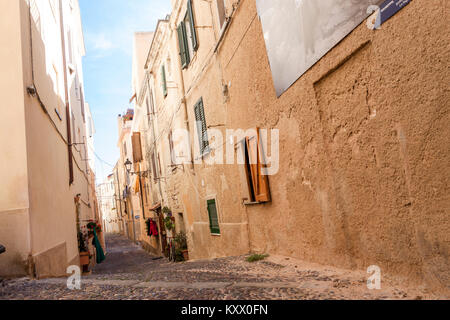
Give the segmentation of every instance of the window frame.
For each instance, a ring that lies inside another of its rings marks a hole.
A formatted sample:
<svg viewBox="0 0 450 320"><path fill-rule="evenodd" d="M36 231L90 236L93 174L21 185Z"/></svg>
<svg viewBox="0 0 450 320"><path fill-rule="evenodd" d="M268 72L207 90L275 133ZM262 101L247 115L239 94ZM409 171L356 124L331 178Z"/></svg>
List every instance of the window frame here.
<svg viewBox="0 0 450 320"><path fill-rule="evenodd" d="M208 215L209 223L210 234L213 236L221 236L220 222L218 206L217 198L215 197L211 197L206 199L206 201L207 207L206 205ZM217 225L213 225L213 220L211 217L210 207L209 207L212 203L214 204L217 223Z"/></svg>
<svg viewBox="0 0 450 320"><path fill-rule="evenodd" d="M242 149L244 160L243 171L244 169L247 184L246 187L250 198L245 201L244 199L244 205L261 204L268 203L272 201L271 197L269 180L267 175L261 174L261 170L265 167L262 160L263 154L259 132L259 128L256 129L257 134L253 136L247 136L238 143ZM256 156L256 159L252 159L250 149L250 143L252 139L256 139L256 150L252 157ZM260 189L262 188L264 192L257 193L262 190Z"/></svg>
<svg viewBox="0 0 450 320"><path fill-rule="evenodd" d="M197 136L199 144L199 149L200 157L204 157L211 152L210 144L209 143L208 130L204 105L203 98L201 97L194 106L195 123L197 130ZM201 105L201 114L197 114L197 108L200 108ZM203 114L203 119L198 119L199 116L201 118ZM199 126L199 122L201 122L201 129Z"/></svg>
<svg viewBox="0 0 450 320"><path fill-rule="evenodd" d="M187 9L182 21L178 24L177 31L178 36L179 52L182 70L183 69L187 68L192 60L199 46L199 42L196 28L195 17L193 8L193 4L192 0L187 0ZM188 37L187 29L187 25L189 25L190 37Z"/></svg>

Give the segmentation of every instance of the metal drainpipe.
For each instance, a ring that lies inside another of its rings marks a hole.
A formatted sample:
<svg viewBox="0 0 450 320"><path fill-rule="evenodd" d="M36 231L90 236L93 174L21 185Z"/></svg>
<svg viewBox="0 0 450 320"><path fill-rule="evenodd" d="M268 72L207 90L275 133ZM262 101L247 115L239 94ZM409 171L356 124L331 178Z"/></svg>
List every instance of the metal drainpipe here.
<svg viewBox="0 0 450 320"><path fill-rule="evenodd" d="M128 193L127 191L128 204L129 212L128 211L129 216L131 215L132 224L133 234L133 242L136 243L136 232L135 221L134 217L135 213L134 211L132 198L131 191L131 186L129 189L127 188ZM130 181L129 177L129 173L127 171L127 181Z"/></svg>
<svg viewBox="0 0 450 320"><path fill-rule="evenodd" d="M65 43L64 21L63 12L63 0L59 0L60 12L60 26L61 40L62 52L64 75L65 97L66 112L67 132L68 151L69 161L69 185L73 184L74 180L73 155L72 147L71 126L70 120L71 116L70 114L69 95L68 91L67 70L66 48Z"/></svg>

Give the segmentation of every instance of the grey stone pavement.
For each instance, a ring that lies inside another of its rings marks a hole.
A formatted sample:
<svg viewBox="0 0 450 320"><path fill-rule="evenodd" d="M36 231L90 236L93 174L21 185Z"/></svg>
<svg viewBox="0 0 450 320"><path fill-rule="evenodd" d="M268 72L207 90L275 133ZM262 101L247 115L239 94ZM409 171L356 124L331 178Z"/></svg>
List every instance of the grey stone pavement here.
<svg viewBox="0 0 450 320"><path fill-rule="evenodd" d="M295 300L375 299L421 299L432 298L425 292L411 291L390 285L379 290L368 290L366 284L367 274L327 267L310 265L285 257L269 257L265 260L252 263L246 261L245 256L177 263L172 263L165 259L158 260L124 237L116 235L107 235L107 259L101 264L96 266L91 274L82 277L80 290L68 290L66 278L54 279L34 280L26 278L5 280L0 287L0 300L159 300L270 300L274 299Z"/></svg>

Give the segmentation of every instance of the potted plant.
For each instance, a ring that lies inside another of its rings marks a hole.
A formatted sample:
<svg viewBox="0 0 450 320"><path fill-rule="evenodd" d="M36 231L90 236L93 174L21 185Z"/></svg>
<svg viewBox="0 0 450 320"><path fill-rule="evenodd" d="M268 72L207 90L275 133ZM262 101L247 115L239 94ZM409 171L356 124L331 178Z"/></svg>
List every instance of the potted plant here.
<svg viewBox="0 0 450 320"><path fill-rule="evenodd" d="M174 241L176 242L177 246L177 247L180 251L183 257L184 261L190 260L189 259L187 243L187 238L185 233L184 232L180 232L175 236Z"/></svg>
<svg viewBox="0 0 450 320"><path fill-rule="evenodd" d="M82 266L89 265L90 261L90 255L86 245L86 242L84 234L80 231L79 233L78 231L78 244L80 259L80 265Z"/></svg>
<svg viewBox="0 0 450 320"><path fill-rule="evenodd" d="M172 212L168 207L164 207L162 210L162 214L163 213L170 217L172 216Z"/></svg>
<svg viewBox="0 0 450 320"><path fill-rule="evenodd" d="M87 224L87 227L89 231L89 238L92 238L94 234L94 228L98 236L102 232L101 225L95 222L92 221Z"/></svg>
<svg viewBox="0 0 450 320"><path fill-rule="evenodd" d="M175 225L174 220L172 217L167 217L165 218L164 219L164 224L166 229L170 231L175 229Z"/></svg>

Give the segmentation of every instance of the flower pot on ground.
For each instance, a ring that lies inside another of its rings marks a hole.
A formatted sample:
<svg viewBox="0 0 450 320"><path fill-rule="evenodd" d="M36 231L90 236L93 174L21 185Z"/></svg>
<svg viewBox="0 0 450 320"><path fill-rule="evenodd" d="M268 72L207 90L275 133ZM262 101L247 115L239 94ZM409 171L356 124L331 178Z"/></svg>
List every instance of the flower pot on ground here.
<svg viewBox="0 0 450 320"><path fill-rule="evenodd" d="M189 257L188 250L182 250L181 252L183 256L184 261L188 261L189 259Z"/></svg>
<svg viewBox="0 0 450 320"><path fill-rule="evenodd" d="M80 264L81 266L88 265L89 265L90 261L90 257L89 252L80 252Z"/></svg>

